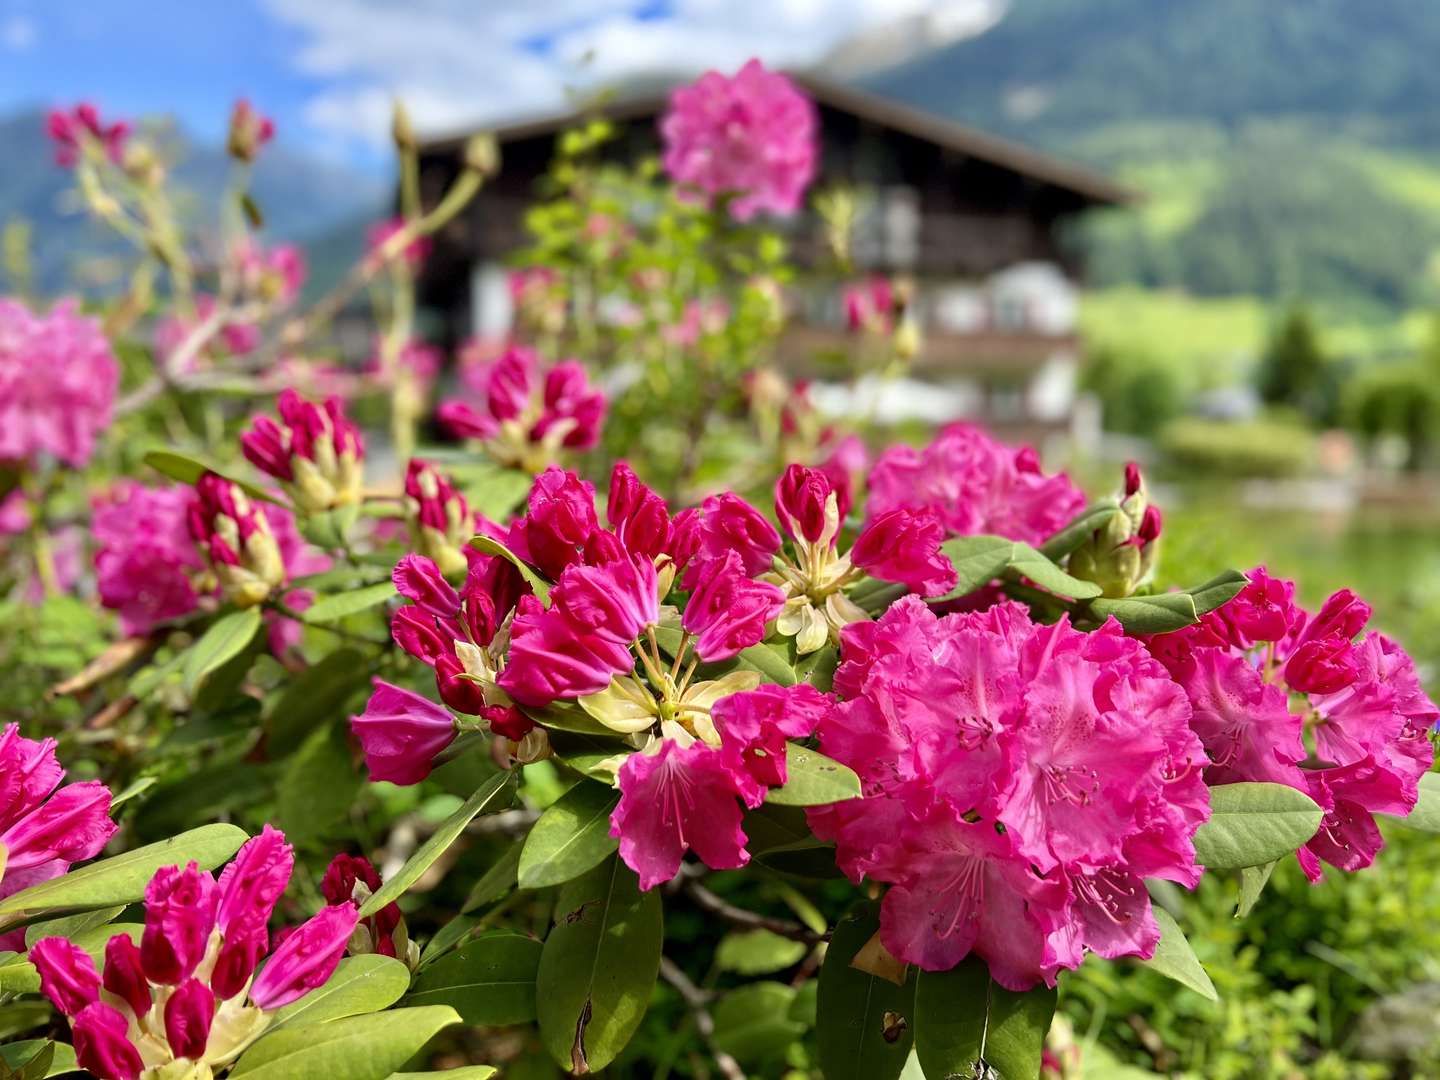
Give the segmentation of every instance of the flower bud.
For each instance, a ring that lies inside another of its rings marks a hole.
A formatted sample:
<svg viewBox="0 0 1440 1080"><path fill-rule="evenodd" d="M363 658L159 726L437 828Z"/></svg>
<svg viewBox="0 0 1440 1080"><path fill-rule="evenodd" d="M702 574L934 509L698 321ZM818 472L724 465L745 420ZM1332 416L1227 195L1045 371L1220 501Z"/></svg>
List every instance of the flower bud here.
<svg viewBox="0 0 1440 1080"><path fill-rule="evenodd" d="M216 1009L215 995L207 985L192 977L182 982L167 1001L164 1010L164 1021L166 1037L174 1056L198 1061L204 1058L207 1044Z"/></svg>
<svg viewBox="0 0 1440 1080"><path fill-rule="evenodd" d="M775 491L775 511L787 533L795 540L833 546L843 520L849 509L850 500L848 487L837 488L823 471L792 463L777 483Z"/></svg>
<svg viewBox="0 0 1440 1080"><path fill-rule="evenodd" d="M683 614L683 628L696 636L695 650L700 659L710 662L726 660L762 640L768 623L778 615L785 601L785 594L778 586L744 576L739 556L734 552L727 552L724 558L707 563L700 579L695 585Z"/></svg>
<svg viewBox="0 0 1440 1080"><path fill-rule="evenodd" d="M1328 694L1337 692L1354 683L1359 676L1359 665L1354 648L1349 639L1339 635L1307 641L1299 647L1286 663L1283 676L1291 689L1305 693Z"/></svg>
<svg viewBox="0 0 1440 1080"><path fill-rule="evenodd" d="M244 98L236 101L232 109L227 140L227 151L235 160L246 163L254 161L260 149L273 138L275 129L272 119L259 114Z"/></svg>
<svg viewBox="0 0 1440 1080"><path fill-rule="evenodd" d="M454 619L460 616L461 601L457 592L443 576L433 560L411 553L401 558L392 571L392 581L400 595L410 600L422 611L429 615L444 619Z"/></svg>
<svg viewBox="0 0 1440 1080"><path fill-rule="evenodd" d="M273 1011L293 1002L326 982L334 971L359 920L358 909L352 902L326 907L290 935L270 956L264 968L251 986L250 998L262 1010Z"/></svg>
<svg viewBox="0 0 1440 1080"><path fill-rule="evenodd" d="M268 922L276 904L288 884L294 865L294 850L280 830L266 823L260 834L248 840L222 872L218 882L219 897L216 920L223 934L238 920L246 918L258 919L261 924Z"/></svg>
<svg viewBox="0 0 1440 1080"><path fill-rule="evenodd" d="M901 583L923 596L934 597L948 592L956 584L956 573L953 566L939 549L946 536L944 525L933 510L926 509L917 511L902 506L874 517L858 535L850 553L851 563L881 580Z"/></svg>
<svg viewBox="0 0 1440 1080"><path fill-rule="evenodd" d="M205 472L196 483L196 495L189 508L188 519L190 534L208 561L226 598L241 608L263 603L286 580L284 561L267 517L239 486L211 472Z"/></svg>
<svg viewBox="0 0 1440 1080"><path fill-rule="evenodd" d="M28 957L39 973L41 990L61 1012L70 1017L76 1016L87 1006L99 1000L101 981L92 959L86 952L63 937L47 937L36 942L29 950Z"/></svg>
<svg viewBox="0 0 1440 1080"><path fill-rule="evenodd" d="M667 505L661 497L641 481L628 464L623 461L616 463L612 471L607 508L607 518L615 534L630 552L654 558L668 550L671 532L671 519Z"/></svg>
<svg viewBox="0 0 1440 1080"><path fill-rule="evenodd" d="M75 1019L72 1025L72 1036L77 1062L81 1068L105 1080L137 1080L144 1066L140 1053L128 1038L128 1020L118 1010L102 1002L96 1002L86 1007Z"/></svg>
<svg viewBox="0 0 1440 1080"><path fill-rule="evenodd" d="M418 144L408 112L402 100L396 99L392 106L392 118L391 131L393 143L397 149L402 152L415 150Z"/></svg>
<svg viewBox="0 0 1440 1080"><path fill-rule="evenodd" d="M726 492L706 498L702 505L699 519L693 527L697 535L687 541L694 547L693 558L689 559L684 580L685 588L693 588L703 563L723 556L726 551L734 550L741 558L743 570L746 576L753 577L770 569L774 556L781 546L781 536L759 510L734 493Z"/></svg>
<svg viewBox="0 0 1440 1080"><path fill-rule="evenodd" d="M124 1001L137 1018L144 1018L152 1006L152 996L149 982L144 973L140 950L127 934L118 934L111 937L106 945L103 978L103 989Z"/></svg>
<svg viewBox="0 0 1440 1080"><path fill-rule="evenodd" d="M256 417L251 430L241 436L242 452L257 468L278 480L302 513L316 513L360 501L364 447L357 427L345 416L342 402L336 397L327 398L322 407L306 400L292 389L284 390L276 403L284 428L265 417Z"/></svg>
<svg viewBox="0 0 1440 1080"><path fill-rule="evenodd" d="M431 559L445 576L459 576L468 566L466 550L475 529L475 520L464 497L451 482L427 462L413 458L409 463L405 484L407 518L414 548L421 554Z"/></svg>
<svg viewBox="0 0 1440 1080"><path fill-rule="evenodd" d="M484 178L493 177L500 169L500 152L498 144L493 136L487 133L480 133L469 138L465 144L463 158L464 166Z"/></svg>
<svg viewBox="0 0 1440 1080"><path fill-rule="evenodd" d="M0 863L0 874L36 867L58 859L71 862L94 856L117 828L109 817L111 791L98 781L85 781L62 786L43 803L25 815L0 834L0 850L5 853L4 861Z"/></svg>
<svg viewBox="0 0 1440 1080"><path fill-rule="evenodd" d="M1159 509L1149 503L1141 471L1136 463L1130 462L1125 466L1123 495L1118 503L1118 512L1113 515L1069 556L1068 570L1073 576L1093 582L1102 588L1104 596L1114 598L1129 596L1151 579L1158 556L1162 519Z"/></svg>
<svg viewBox="0 0 1440 1080"><path fill-rule="evenodd" d="M155 873L145 890L145 927L139 947L146 977L156 984L177 984L192 973L205 954L215 922L215 910L218 893L214 879L193 861L183 869L176 866L163 867Z"/></svg>
<svg viewBox="0 0 1440 1080"><path fill-rule="evenodd" d="M362 747L373 780L384 780L403 785L417 784L429 774L433 758L453 741L456 731L455 721L449 712L418 694L375 678L373 682L374 690L362 714L350 718L351 728Z"/></svg>
<svg viewBox="0 0 1440 1080"><path fill-rule="evenodd" d="M514 526L532 563L552 580L558 580L568 566L579 563L591 537L599 531L592 486L571 472L552 466L537 476L529 496L527 515Z"/></svg>

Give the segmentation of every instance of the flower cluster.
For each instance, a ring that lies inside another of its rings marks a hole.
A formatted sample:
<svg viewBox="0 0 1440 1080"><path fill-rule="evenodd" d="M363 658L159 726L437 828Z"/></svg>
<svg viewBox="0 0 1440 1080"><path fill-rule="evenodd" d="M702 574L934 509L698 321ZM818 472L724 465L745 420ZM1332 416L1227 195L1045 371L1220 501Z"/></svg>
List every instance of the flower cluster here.
<svg viewBox="0 0 1440 1080"><path fill-rule="evenodd" d="M1150 503L1139 467L1133 461L1125 467L1124 489L1113 514L1071 553L1068 562L1068 570L1073 576L1099 584L1105 597L1126 597L1151 581L1159 554L1159 541L1162 529L1162 516L1158 507Z"/></svg>
<svg viewBox="0 0 1440 1080"><path fill-rule="evenodd" d="M125 481L94 501L91 530L97 545L95 568L101 604L118 612L122 629L128 635L147 635L157 624L193 612L199 599L195 583L205 565L190 535L187 526L192 493L184 487L151 488Z"/></svg>
<svg viewBox="0 0 1440 1080"><path fill-rule="evenodd" d="M1021 605L1003 604L984 612L937 616L917 597L904 597L877 620L846 628L834 687L843 700L819 720L821 749L859 774L866 798L810 810L815 835L836 841L838 863L849 876L892 883L882 905L881 939L892 955L928 970L948 970L973 951L985 959L996 982L1019 991L1079 965L1086 950L1108 957L1152 955L1159 938L1143 879L1157 876L1192 887L1200 877L1191 838L1209 813L1204 750L1189 726L1190 704L1164 668L1112 621L1093 633L1079 633L1064 619L1050 627L1034 623Z"/></svg>
<svg viewBox="0 0 1440 1080"><path fill-rule="evenodd" d="M212 472L207 472L196 481L194 498L188 507L188 521L191 537L203 552L223 594L239 606L252 606L262 603L287 580L285 563L267 513L240 486Z"/></svg>
<svg viewBox="0 0 1440 1080"><path fill-rule="evenodd" d="M328 980L358 923L358 906L348 902L326 907L272 949L267 923L293 872L294 852L280 832L268 826L246 843L217 879L193 863L159 869L145 890L145 926L138 945L128 934L117 934L105 945L102 975L91 956L63 937L49 937L36 942L29 955L40 975L42 991L71 1021L78 1064L103 1080L133 1080L184 1061L200 1076L231 1062L264 1031L273 1013Z"/></svg>
<svg viewBox="0 0 1440 1080"><path fill-rule="evenodd" d="M664 144L663 167L677 183L694 188L708 197L732 195L729 211L737 220L746 221L762 210L786 215L795 212L815 173L818 154L818 123L815 107L786 76L766 70L758 60L751 60L732 77L711 70L693 83L675 90L660 126Z"/></svg>
<svg viewBox="0 0 1440 1080"><path fill-rule="evenodd" d="M376 954L403 959L413 970L419 958L419 947L409 939L407 926L397 903L391 902L374 915L360 919L347 944L347 952L353 955ZM379 875L370 861L363 856L354 856L342 853L334 857L323 875L320 888L328 906L363 905L381 886Z"/></svg>
<svg viewBox="0 0 1440 1080"><path fill-rule="evenodd" d="M123 157L125 141L131 130L127 121L116 121L106 125L101 119L97 109L91 104L82 102L69 110L53 109L47 116L47 133L55 145L56 164L71 169L79 163L88 142L99 148L112 163L119 165Z"/></svg>
<svg viewBox="0 0 1440 1080"><path fill-rule="evenodd" d="M36 741L20 736L18 725L11 722L0 735L0 898L64 874L71 863L91 858L98 854L118 827L109 819L111 792L99 781L82 781L61 786L66 772L57 759L54 739ZM24 930L0 935L0 949L23 950Z"/></svg>
<svg viewBox="0 0 1440 1080"><path fill-rule="evenodd" d="M593 448L599 439L607 405L605 395L591 386L581 363L570 359L552 366L542 374L537 352L525 346L512 346L493 362L467 368L463 374L476 403L459 398L443 402L436 413L441 424L455 437L482 440L488 453L500 464L534 474L553 462L561 448L579 451Z"/></svg>
<svg viewBox="0 0 1440 1080"><path fill-rule="evenodd" d="M445 576L456 576L468 568L469 541L476 531L476 519L465 498L449 479L428 462L412 457L407 467L404 489L406 520L414 550L432 560Z"/></svg>
<svg viewBox="0 0 1440 1080"><path fill-rule="evenodd" d="M307 277L307 265L302 249L292 245L279 245L265 249L253 241L247 240L237 245L234 261L245 292L268 304L286 306L297 298Z"/></svg>
<svg viewBox="0 0 1440 1080"><path fill-rule="evenodd" d="M1318 833L1296 854L1311 881L1322 877L1321 862L1350 872L1370 865L1384 844L1374 814L1408 815L1417 803L1419 779L1432 767L1433 749L1427 732L1440 720L1440 712L1423 691L1413 662L1394 640L1374 630L1360 637L1371 615L1371 608L1347 589L1334 594L1312 615L1294 602L1295 585L1257 568L1249 573L1249 584L1231 601L1190 628L1150 639L1150 650L1164 662L1193 703L1194 725L1212 762L1205 777L1213 784L1258 781L1284 784L1305 792L1326 812Z"/></svg>
<svg viewBox="0 0 1440 1080"><path fill-rule="evenodd" d="M921 450L903 446L891 447L880 455L871 474L867 511L871 518L900 507L933 509L951 535L993 534L1030 543L1041 543L1070 521L1085 505L1085 495L1063 474L1045 475L1034 450L1028 447L1017 451L991 438L979 428L968 424L946 426L929 446Z"/></svg>
<svg viewBox="0 0 1440 1080"><path fill-rule="evenodd" d="M314 513L359 502L364 449L359 430L345 415L342 402L336 397L328 398L322 406L305 400L291 388L280 393L277 404L281 425L266 416L255 417L251 429L241 436L241 447L245 457L260 470L275 478L303 513Z"/></svg>
<svg viewBox="0 0 1440 1080"><path fill-rule="evenodd" d="M116 359L97 321L78 315L74 302L60 302L45 316L36 315L18 301L0 298L0 462L27 463L45 454L75 468L88 464L98 435L109 425L120 374Z"/></svg>
<svg viewBox="0 0 1440 1080"><path fill-rule="evenodd" d="M227 137L227 152L238 161L252 164L261 149L274 138L275 126L272 120L256 111L246 99L238 99L232 109Z"/></svg>

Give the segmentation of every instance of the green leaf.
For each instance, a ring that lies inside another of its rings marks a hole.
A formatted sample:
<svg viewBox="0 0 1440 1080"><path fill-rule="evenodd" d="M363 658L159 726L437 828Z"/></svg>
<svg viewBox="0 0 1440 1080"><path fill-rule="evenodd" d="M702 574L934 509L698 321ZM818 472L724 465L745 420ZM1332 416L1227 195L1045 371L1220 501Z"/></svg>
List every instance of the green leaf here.
<svg viewBox="0 0 1440 1080"><path fill-rule="evenodd" d="M207 675L216 670L241 653L249 644L261 627L262 619L260 608L252 607L234 611L220 618L187 650L183 671L183 684L187 693L193 695Z"/></svg>
<svg viewBox="0 0 1440 1080"><path fill-rule="evenodd" d="M455 1011L445 1006L388 1010L377 1013L334 1020L326 1023L290 1026L261 1038L241 1057L229 1076L245 1076L255 1080L312 1080L317 1077L342 1077L346 1080L385 1080L424 1048L434 1034L461 1021Z"/></svg>
<svg viewBox="0 0 1440 1080"><path fill-rule="evenodd" d="M1027 544L1016 541L1008 573L1022 575L1039 586L1061 597L1080 600L1099 597L1103 590L1095 583L1074 577L1058 567L1055 563Z"/></svg>
<svg viewBox="0 0 1440 1080"><path fill-rule="evenodd" d="M555 908L557 922L544 944L537 979L537 1015L542 1043L561 1067L576 1072L601 1070L613 1060L630 1040L642 1019L658 974L663 935L662 908L658 891L640 892L636 875L615 856L580 878L562 886Z"/></svg>
<svg viewBox="0 0 1440 1080"><path fill-rule="evenodd" d="M394 875L360 907L361 917L373 915L390 903L399 899L461 834L473 818L483 812L494 812L508 806L513 794L515 775L509 772L501 772L492 777L440 826L411 856Z"/></svg>
<svg viewBox="0 0 1440 1080"><path fill-rule="evenodd" d="M89 954L98 967L102 967L106 945L113 936L128 936L138 945L143 929L143 923L113 923L88 928L71 934L64 934L54 931L38 934L34 940L49 936L66 936L76 946ZM6 954L7 958L0 965L0 991L12 993L38 993L40 989L39 974L24 954ZM27 949L31 943L27 936Z"/></svg>
<svg viewBox="0 0 1440 1080"><path fill-rule="evenodd" d="M285 504L254 484L234 478L218 467L195 458L166 450L151 450L144 455L143 462L162 474L183 484L194 485L205 472L212 472L237 485L252 498L278 505Z"/></svg>
<svg viewBox="0 0 1440 1080"><path fill-rule="evenodd" d="M325 550L342 550L348 548L348 535L358 517L360 506L354 502L327 511L306 513L298 518L298 528L304 538L311 543Z"/></svg>
<svg viewBox="0 0 1440 1080"><path fill-rule="evenodd" d="M782 787L770 789L766 797L766 802L780 805L801 806L825 805L858 797L862 794L858 776L846 766L815 751L790 743L786 753L787 781Z"/></svg>
<svg viewBox="0 0 1440 1080"><path fill-rule="evenodd" d="M839 660L839 651L834 645L827 645L803 658L796 664L796 674L800 682L806 682L823 693L831 692L833 685L833 679Z"/></svg>
<svg viewBox="0 0 1440 1080"><path fill-rule="evenodd" d="M72 938L110 923L125 910L125 905L117 905L84 912L56 919L34 923L26 929L24 937L26 949L30 948L37 941L45 937L54 936Z"/></svg>
<svg viewBox="0 0 1440 1080"><path fill-rule="evenodd" d="M345 817L364 782L353 766L347 727L344 723L333 723L314 732L288 762L278 788L274 822L295 842L322 836L326 830Z"/></svg>
<svg viewBox="0 0 1440 1080"><path fill-rule="evenodd" d="M1084 509L1063 528L1048 539L1038 549L1045 557L1057 561L1070 554L1098 530L1105 527L1121 511L1116 500L1112 498L1092 503Z"/></svg>
<svg viewBox="0 0 1440 1080"><path fill-rule="evenodd" d="M506 1025L532 1022L536 1015L536 982L542 949L540 941L509 930L497 930L482 935L436 961L421 971L406 997L406 1005L447 1005L453 1007L467 1024Z"/></svg>
<svg viewBox="0 0 1440 1080"><path fill-rule="evenodd" d="M0 1046L0 1059L7 1067L21 1070L17 1079L32 1080L64 1075L78 1071L74 1050L70 1045L42 1039L32 1039L13 1042ZM48 1049L51 1054L42 1071L39 1067L45 1060L40 1056Z"/></svg>
<svg viewBox="0 0 1440 1080"><path fill-rule="evenodd" d="M491 468L473 475L463 471L457 478L461 481L468 505L475 511L497 521L508 521L516 508L525 498L532 486L534 478L529 473L513 469Z"/></svg>
<svg viewBox="0 0 1440 1080"><path fill-rule="evenodd" d="M441 1080L492 1080L500 1075L496 1067L485 1065L471 1065L446 1070L423 1072L393 1072L387 1080L430 1080L434 1078Z"/></svg>
<svg viewBox="0 0 1440 1080"><path fill-rule="evenodd" d="M1429 833L1440 833L1440 773L1427 773L1419 779L1419 790L1417 802L1408 815L1402 817L1383 815L1408 827Z"/></svg>
<svg viewBox="0 0 1440 1080"><path fill-rule="evenodd" d="M1034 1080L1039 1076L1044 1043L1056 1006L1056 991L1041 985L1023 993L1011 992L994 983L984 962L973 954L955 968L944 972L920 971L915 992L915 1043L918 1059L927 1077L964 1076L994 1076L999 1080Z"/></svg>
<svg viewBox="0 0 1440 1080"><path fill-rule="evenodd" d="M302 613L303 621L310 624L321 624L333 622L384 603L397 594L392 582L387 581L361 587L348 592L321 597Z"/></svg>
<svg viewBox="0 0 1440 1080"><path fill-rule="evenodd" d="M610 816L619 801L619 792L603 784L583 779L546 810L536 822L525 842L518 866L518 883L521 888L539 888L563 883L581 875L602 861L617 849L618 841L610 836Z"/></svg>
<svg viewBox="0 0 1440 1080"><path fill-rule="evenodd" d="M742 1064L758 1064L781 1058L790 1046L805 1034L806 1026L790 1018L789 1013L796 995L795 989L777 982L756 982L728 992L713 1007L714 1043L717 1050L729 1054Z"/></svg>
<svg viewBox="0 0 1440 1080"><path fill-rule="evenodd" d="M1267 884L1278 862L1272 861L1260 866L1250 866L1241 868L1240 888L1235 918L1243 918L1250 914Z"/></svg>
<svg viewBox="0 0 1440 1080"><path fill-rule="evenodd" d="M580 773L609 785L614 779L616 766L605 764L620 755L628 755L633 749L615 733L607 731L604 735L570 732L551 729L549 739L556 758Z"/></svg>
<svg viewBox="0 0 1440 1080"><path fill-rule="evenodd" d="M1244 589L1249 582L1245 575L1233 569L1228 569L1205 583L1187 591L1192 595L1198 615L1203 615L1222 606Z"/></svg>
<svg viewBox="0 0 1440 1080"><path fill-rule="evenodd" d="M979 535L951 539L942 544L941 551L951 562L957 574L957 585L940 600L967 595L1001 576L1008 567L1014 552L1014 542L1004 537Z"/></svg>
<svg viewBox="0 0 1440 1080"><path fill-rule="evenodd" d="M1293 852L1315 835L1323 815L1321 809L1306 794L1288 786L1271 783L1235 783L1210 788L1211 818L1196 831L1194 841L1198 863L1209 869L1234 869L1265 864Z"/></svg>
<svg viewBox="0 0 1440 1080"><path fill-rule="evenodd" d="M475 884L461 908L461 913L468 913L482 906L498 901L517 886L517 874L524 841L520 840L511 845Z"/></svg>
<svg viewBox="0 0 1440 1080"><path fill-rule="evenodd" d="M174 837L78 868L73 868L65 875L18 892L0 901L0 925L14 925L49 910L92 909L136 902L143 897L145 888L156 870L164 866L181 865L193 860L203 869L211 870L228 860L247 839L246 833L234 825L219 823L193 829Z"/></svg>
<svg viewBox="0 0 1440 1080"><path fill-rule="evenodd" d="M478 534L470 540L470 546L483 553L502 557L516 567L542 604L548 605L550 584L533 568L508 549L505 545L490 537Z"/></svg>
<svg viewBox="0 0 1440 1080"><path fill-rule="evenodd" d="M377 954L366 954L343 958L329 979L322 985L278 1011L268 1032L272 1033L283 1026L298 1027L353 1016L378 1012L387 1008L405 994L410 982L410 973L405 964L394 958Z"/></svg>
<svg viewBox="0 0 1440 1080"><path fill-rule="evenodd" d="M1091 600L1088 607L1097 620L1102 621L1112 616L1116 618L1128 633L1134 635L1148 635L1172 632L1194 624L1198 619L1194 598L1186 592L1169 592L1143 596Z"/></svg>
<svg viewBox="0 0 1440 1080"><path fill-rule="evenodd" d="M425 967L441 957L463 941L478 926L478 920L462 914L455 916L445 923L426 943L420 955L417 970Z"/></svg>
<svg viewBox="0 0 1440 1080"><path fill-rule="evenodd" d="M878 904L860 904L837 924L819 975L816 1033L821 1067L826 1080L892 1080L899 1076L911 1049L915 1014L915 978L912 970L903 986L852 967L851 961L879 930Z"/></svg>
<svg viewBox="0 0 1440 1080"><path fill-rule="evenodd" d="M1169 913L1157 905L1151 906L1161 937L1152 959L1136 961L1139 965L1157 972L1192 990L1211 1001L1219 1001L1215 988L1181 929Z"/></svg>
<svg viewBox="0 0 1440 1080"><path fill-rule="evenodd" d="M786 938L765 929L744 930L725 934L716 948L715 963L721 969L744 975L768 974L786 969L799 962L809 950L804 942Z"/></svg>
<svg viewBox="0 0 1440 1080"><path fill-rule="evenodd" d="M361 653L355 649L343 646L288 680L265 719L266 747L271 757L280 759L294 751L323 723L344 714L348 703L369 687L369 670Z"/></svg>
<svg viewBox="0 0 1440 1080"><path fill-rule="evenodd" d="M572 702L557 701L543 708L525 709L525 714L542 726L552 730L593 736L615 740L616 752L625 748L618 733L606 727Z"/></svg>
<svg viewBox="0 0 1440 1080"><path fill-rule="evenodd" d="M738 668L756 671L768 682L783 686L794 686L798 680L796 674L787 657L788 642L774 645L763 642L742 650L735 658Z"/></svg>

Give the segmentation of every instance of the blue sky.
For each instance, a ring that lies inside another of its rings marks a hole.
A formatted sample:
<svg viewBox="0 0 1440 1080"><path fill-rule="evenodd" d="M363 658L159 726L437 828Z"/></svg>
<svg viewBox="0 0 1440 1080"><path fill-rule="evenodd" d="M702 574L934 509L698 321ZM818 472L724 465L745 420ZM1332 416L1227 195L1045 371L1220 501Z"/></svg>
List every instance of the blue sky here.
<svg viewBox="0 0 1440 1080"><path fill-rule="evenodd" d="M422 130L448 130L564 106L568 90L613 81L641 71L733 69L755 54L774 65L813 63L847 36L906 18L941 37L994 9L998 0L188 0L0 0L0 113L25 105L95 101L106 115L174 114L191 131L211 140L220 138L231 101L243 95L276 120L282 142L371 170L384 167L390 101L403 95Z"/></svg>

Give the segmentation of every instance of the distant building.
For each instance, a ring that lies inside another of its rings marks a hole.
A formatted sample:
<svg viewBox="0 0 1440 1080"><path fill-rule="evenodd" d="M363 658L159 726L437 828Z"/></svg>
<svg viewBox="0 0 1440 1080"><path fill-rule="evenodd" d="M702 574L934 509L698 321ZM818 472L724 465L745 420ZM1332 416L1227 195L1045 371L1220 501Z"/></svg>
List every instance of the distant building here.
<svg viewBox="0 0 1440 1080"><path fill-rule="evenodd" d="M1118 205L1132 198L1131 192L1095 172L891 101L806 74L791 74L819 107L822 148L819 184L846 183L874 197L852 243L859 273L907 274L918 284L915 308L925 342L909 378L888 386L878 407L882 418L977 419L1017 434L1042 435L1070 424L1082 351L1075 327L1081 265L1064 235L1066 225L1091 208ZM506 258L524 243L523 213L551 161L555 134L597 113L611 119L620 132L609 153L637 158L658 152L657 119L668 103L665 93L612 101L597 109L503 127L494 133L502 146L502 170L465 212L438 236L421 285L423 302L438 316L447 339L504 334L511 316L504 275ZM795 374L813 374L812 357L847 347L841 300L832 289L795 297L795 316L778 355ZM464 135L432 140L421 147L422 190L440 192L457 173ZM813 216L803 215L784 226L800 265L817 265L824 252L823 228ZM848 405L840 388L821 389L822 402L843 409Z"/></svg>

